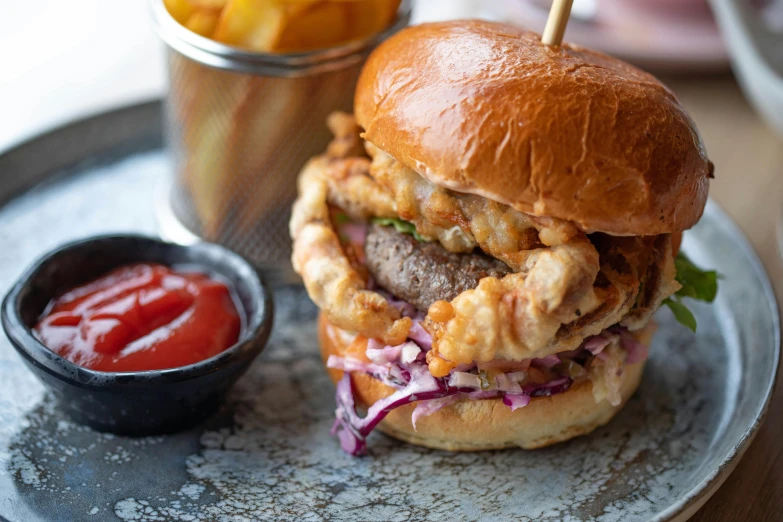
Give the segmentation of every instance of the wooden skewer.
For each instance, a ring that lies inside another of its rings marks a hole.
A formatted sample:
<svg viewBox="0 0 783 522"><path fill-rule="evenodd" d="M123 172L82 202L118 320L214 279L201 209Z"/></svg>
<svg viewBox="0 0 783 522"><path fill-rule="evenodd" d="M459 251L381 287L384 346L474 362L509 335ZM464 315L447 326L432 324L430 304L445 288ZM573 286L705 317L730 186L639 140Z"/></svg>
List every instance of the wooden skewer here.
<svg viewBox="0 0 783 522"><path fill-rule="evenodd" d="M573 0L554 0L548 16L547 22L542 37L542 42L548 45L555 47L561 44L572 6Z"/></svg>

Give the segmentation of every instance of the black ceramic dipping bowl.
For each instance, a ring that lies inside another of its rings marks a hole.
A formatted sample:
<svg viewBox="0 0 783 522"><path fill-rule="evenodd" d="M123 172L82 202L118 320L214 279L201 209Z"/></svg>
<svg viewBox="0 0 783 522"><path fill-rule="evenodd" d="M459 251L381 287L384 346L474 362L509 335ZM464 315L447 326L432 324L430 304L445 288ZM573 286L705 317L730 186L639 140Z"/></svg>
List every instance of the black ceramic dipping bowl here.
<svg viewBox="0 0 783 522"><path fill-rule="evenodd" d="M235 381L246 371L253 360L264 348L271 331L273 310L271 296L252 266L239 256L219 246L205 243L186 247L136 235L113 235L96 237L67 244L48 254L31 267L11 289L2 305L2 324L11 342L37 377L48 387L68 414L79 422L101 431L137 436L171 432L186 428L206 418L216 410ZM92 280L117 267L137 262L150 262L168 265L195 265L210 273L222 276L233 285L244 324L238 343L212 358L187 366L157 371L107 372L94 371L75 365L47 348L33 336L32 330L51 299L77 286Z"/></svg>

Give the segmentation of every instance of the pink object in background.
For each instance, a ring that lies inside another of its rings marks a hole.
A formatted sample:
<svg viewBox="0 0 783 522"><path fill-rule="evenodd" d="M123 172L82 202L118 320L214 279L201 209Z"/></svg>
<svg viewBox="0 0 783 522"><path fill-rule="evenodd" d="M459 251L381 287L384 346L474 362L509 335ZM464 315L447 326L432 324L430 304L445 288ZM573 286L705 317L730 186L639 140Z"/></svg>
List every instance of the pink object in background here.
<svg viewBox="0 0 783 522"><path fill-rule="evenodd" d="M601 5L604 11L608 10L609 6L613 8L617 7L628 6L633 9L637 9L660 13L668 13L676 15L694 15L699 16L710 15L711 11L707 0L597 0Z"/></svg>
<svg viewBox="0 0 783 522"><path fill-rule="evenodd" d="M728 69L728 56L706 0L575 0L572 17L565 35L566 41L602 51L653 71L701 72L724 71ZM539 32L543 29L551 2L547 0L503 0L491 3L493 14L514 24Z"/></svg>

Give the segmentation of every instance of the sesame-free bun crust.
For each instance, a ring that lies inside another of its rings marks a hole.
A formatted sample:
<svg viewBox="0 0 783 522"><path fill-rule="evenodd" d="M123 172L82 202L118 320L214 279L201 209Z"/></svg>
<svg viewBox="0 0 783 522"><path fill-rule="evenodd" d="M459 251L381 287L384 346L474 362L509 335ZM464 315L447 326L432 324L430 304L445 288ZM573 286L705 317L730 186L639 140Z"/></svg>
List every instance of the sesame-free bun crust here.
<svg viewBox="0 0 783 522"><path fill-rule="evenodd" d="M523 212L573 221L583 230L622 235L651 235L686 230L698 221L705 205L712 168L696 127L672 93L652 76L615 58L567 44L553 48L541 43L539 35L503 24L479 21L454 21L414 26L401 31L380 45L370 56L360 76L355 95L355 115L366 139L433 183L456 191L476 194L510 205Z"/></svg>
<svg viewBox="0 0 783 522"><path fill-rule="evenodd" d="M393 409L377 428L395 438L416 445L452 451L471 451L500 449L517 446L526 449L539 448L589 433L608 422L623 406L638 387L643 373L644 363L624 366L624 378L621 389L622 404L614 407L606 401L596 404L592 394L592 386L589 380L575 385L565 392L551 397L534 398L526 407L513 411L499 399L473 400L460 401L419 420L415 431L410 418L416 403ZM393 393L394 389L365 374L353 373L352 378L357 402L367 406ZM322 313L319 318L319 335L322 358L326 360L330 354L343 355L346 348L336 336L327 333L328 323ZM330 377L336 383L342 376L342 371L328 369Z"/></svg>

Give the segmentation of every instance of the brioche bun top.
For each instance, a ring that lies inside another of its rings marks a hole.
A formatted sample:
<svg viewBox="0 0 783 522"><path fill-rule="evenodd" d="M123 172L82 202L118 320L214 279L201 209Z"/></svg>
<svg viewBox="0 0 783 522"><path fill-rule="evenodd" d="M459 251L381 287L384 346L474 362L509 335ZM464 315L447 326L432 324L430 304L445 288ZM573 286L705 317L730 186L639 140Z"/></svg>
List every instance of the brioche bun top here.
<svg viewBox="0 0 783 522"><path fill-rule="evenodd" d="M506 25L481 21L454 21L411 26L385 41L371 54L360 76L355 96L355 116L369 141L433 183L459 192L472 193L510 205L524 213L570 220L587 232L598 231L618 235L650 235L683 231L696 223L704 210L712 169L697 129L674 95L654 77L615 58L567 44L554 48L541 43L539 35Z"/></svg>

